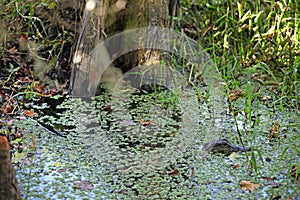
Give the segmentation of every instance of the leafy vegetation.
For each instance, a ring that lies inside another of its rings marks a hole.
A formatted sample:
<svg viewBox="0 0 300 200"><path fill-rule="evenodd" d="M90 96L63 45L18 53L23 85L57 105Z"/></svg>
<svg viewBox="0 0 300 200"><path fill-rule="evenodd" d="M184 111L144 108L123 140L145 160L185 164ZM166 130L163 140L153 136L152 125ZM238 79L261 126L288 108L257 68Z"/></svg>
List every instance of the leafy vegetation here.
<svg viewBox="0 0 300 200"><path fill-rule="evenodd" d="M238 88L243 84L249 80L257 82L262 86L273 86L272 91L276 97L285 108L290 107L298 108L299 102L299 63L300 59L299 30L299 5L294 1L238 1L200 1L196 3L192 1L182 1L182 16L177 19L178 30L180 27L191 37L198 40L214 57L214 59L228 84L228 88ZM251 73L250 79L241 81L238 79L243 73L248 71Z"/></svg>
<svg viewBox="0 0 300 200"><path fill-rule="evenodd" d="M300 7L296 1L243 1L229 0L227 1L181 1L181 17L176 19L177 28L183 30L186 34L200 42L213 57L227 85L229 100L231 104L231 111L235 117L240 113L245 113L249 124L252 124L251 135L255 138L258 133L257 127L259 120L257 117L258 109L256 105L263 104L268 104L268 107L272 107L276 113L282 111L287 117L286 109L298 113L295 118L299 117L300 94L299 71L300 70L299 19ZM250 161L255 171L260 171L256 161L258 158L253 154ZM289 149L297 154L299 141L295 140ZM273 130L270 137L278 137L278 127L277 131ZM282 149L282 157L284 157L287 150ZM258 151L260 159L262 158L263 152ZM299 127L299 122L295 122L294 126ZM294 165L290 163L289 168Z"/></svg>

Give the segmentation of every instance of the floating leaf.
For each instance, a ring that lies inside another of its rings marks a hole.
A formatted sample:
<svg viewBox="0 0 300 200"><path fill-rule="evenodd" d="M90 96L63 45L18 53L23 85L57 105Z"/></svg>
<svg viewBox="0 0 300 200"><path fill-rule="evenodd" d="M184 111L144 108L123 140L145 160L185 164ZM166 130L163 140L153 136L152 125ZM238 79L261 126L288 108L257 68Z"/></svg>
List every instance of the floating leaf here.
<svg viewBox="0 0 300 200"><path fill-rule="evenodd" d="M271 177L262 177L263 180L272 181L275 179Z"/></svg>
<svg viewBox="0 0 300 200"><path fill-rule="evenodd" d="M38 114L33 111L29 110L25 110L24 112L24 116L29 117L37 116Z"/></svg>
<svg viewBox="0 0 300 200"><path fill-rule="evenodd" d="M146 120L142 118L140 121L140 122L143 126L147 126L153 123L152 122L151 120Z"/></svg>
<svg viewBox="0 0 300 200"><path fill-rule="evenodd" d="M61 168L61 169L56 170L59 172L66 172L66 169L65 168Z"/></svg>
<svg viewBox="0 0 300 200"><path fill-rule="evenodd" d="M121 169L119 171L120 173L124 173L129 171L133 168L131 167L127 167L129 168Z"/></svg>
<svg viewBox="0 0 300 200"><path fill-rule="evenodd" d="M278 122L274 122L272 127L270 129L270 134L269 139L270 143L274 138L275 140L277 136L278 138L278 136L280 125Z"/></svg>
<svg viewBox="0 0 300 200"><path fill-rule="evenodd" d="M242 188L242 190L248 190L253 191L261 186L259 185L261 184L256 184L249 181L245 181L243 180L240 184Z"/></svg>
<svg viewBox="0 0 300 200"><path fill-rule="evenodd" d="M56 162L55 161L54 166L59 167L65 166L64 165L64 164L60 162Z"/></svg>
<svg viewBox="0 0 300 200"><path fill-rule="evenodd" d="M240 164L236 164L232 165L233 170L234 169L236 169L240 168Z"/></svg>
<svg viewBox="0 0 300 200"><path fill-rule="evenodd" d="M239 97L243 95L243 94L242 90L236 89L234 90L232 90L230 91L229 100L231 102Z"/></svg>
<svg viewBox="0 0 300 200"><path fill-rule="evenodd" d="M180 172L178 169L173 169L175 170L168 171L165 173L170 175L173 176L178 175Z"/></svg>

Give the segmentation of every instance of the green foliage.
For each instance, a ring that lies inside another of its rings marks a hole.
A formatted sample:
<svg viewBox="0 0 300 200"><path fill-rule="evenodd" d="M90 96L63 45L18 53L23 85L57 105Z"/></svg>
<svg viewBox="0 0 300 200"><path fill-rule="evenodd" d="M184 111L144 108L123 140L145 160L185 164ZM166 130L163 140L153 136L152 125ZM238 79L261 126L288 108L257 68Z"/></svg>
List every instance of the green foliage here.
<svg viewBox="0 0 300 200"><path fill-rule="evenodd" d="M264 76L267 72L267 75L262 82L265 82L275 78L270 74L274 74L277 80L277 97L285 97L284 101L295 99L299 106L299 59L300 47L299 42L300 38L299 31L299 5L294 1L239 1L235 0L219 1L210 1L206 0L197 2L191 1L181 1L181 14L182 18L176 19L178 26L184 30L190 37L196 39L208 49L221 70L224 77L232 80L242 71L246 68L251 68L254 66L260 66L268 68L268 72L258 70L254 73L261 72ZM237 87L237 85L233 85L230 87Z"/></svg>
<svg viewBox="0 0 300 200"><path fill-rule="evenodd" d="M238 89L242 91L240 98L231 102L232 112L236 122L236 115L244 112L246 124L252 125L249 130L252 138L252 143L255 147L258 141L263 135L258 115L260 114L261 105L268 103L263 99L270 98L272 101L272 106L275 112L280 111L286 115L288 110L293 110L298 112L300 103L300 84L299 80L300 76L300 50L299 19L300 7L297 1L276 1L272 0L268 1L254 0L256 1L220 0L212 0L196 1L185 0L181 2L181 18L175 19L178 26L177 28L182 30L190 37L197 40L207 50L213 58L227 83L228 92L231 91L230 95L234 94L230 89ZM293 138L290 146L279 146L281 155L278 161L273 167L271 174L277 173L281 165L284 165L283 160L290 160L291 162L286 168L289 172L296 168L293 178L296 180L298 176L299 164L295 163L295 159L299 154L299 148L297 148L297 138ZM268 163L264 163L263 157L268 154L253 146L249 160L251 167L256 173L261 175L265 170ZM238 130L240 136L247 138L246 132ZM256 118L254 123L252 118Z"/></svg>
<svg viewBox="0 0 300 200"><path fill-rule="evenodd" d="M19 41L18 47L22 38L26 40L28 49L22 49L31 53L29 54L35 59L42 59L46 61L49 67L53 67L58 63L56 63L62 56L64 50L66 50L66 43L74 43L73 33L70 32L63 27L61 22L63 18L61 16L65 14L63 8L58 8L57 1L51 0L41 0L37 1L27 0L26 1L20 0L16 0L1 4L3 8L0 13L3 23L6 28L6 32L3 33L6 41L2 40L4 47L7 42L14 42ZM71 18L74 16L69 14Z"/></svg>

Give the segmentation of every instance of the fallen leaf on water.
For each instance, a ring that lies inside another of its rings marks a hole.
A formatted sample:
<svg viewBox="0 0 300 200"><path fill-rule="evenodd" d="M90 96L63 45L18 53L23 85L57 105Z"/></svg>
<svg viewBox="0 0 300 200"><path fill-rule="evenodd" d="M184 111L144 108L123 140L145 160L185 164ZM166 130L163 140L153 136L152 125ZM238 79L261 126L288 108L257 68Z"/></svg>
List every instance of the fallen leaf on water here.
<svg viewBox="0 0 300 200"><path fill-rule="evenodd" d="M104 111L111 112L112 111L111 107L111 103L107 103L103 108Z"/></svg>
<svg viewBox="0 0 300 200"><path fill-rule="evenodd" d="M252 191L260 187L260 184L256 184L249 181L247 181L243 180L240 184L242 188L242 190L248 190Z"/></svg>
<svg viewBox="0 0 300 200"><path fill-rule="evenodd" d="M272 181L274 180L274 178L268 177L262 177L263 180Z"/></svg>
<svg viewBox="0 0 300 200"><path fill-rule="evenodd" d="M94 188L93 184L88 181L84 180L82 180L78 182L75 182L73 188L84 190L94 190Z"/></svg>
<svg viewBox="0 0 300 200"><path fill-rule="evenodd" d="M56 170L59 172L66 172L66 169L65 168L61 168L61 169Z"/></svg>
<svg viewBox="0 0 300 200"><path fill-rule="evenodd" d="M55 161L54 166L59 167L63 167L64 165L64 164L60 162L56 162Z"/></svg>
<svg viewBox="0 0 300 200"><path fill-rule="evenodd" d="M33 111L29 110L25 110L24 112L24 116L29 117L37 116L38 114Z"/></svg>
<svg viewBox="0 0 300 200"><path fill-rule="evenodd" d="M146 126L152 124L152 121L150 120L144 120L143 117L140 121L140 123L144 126Z"/></svg>
<svg viewBox="0 0 300 200"><path fill-rule="evenodd" d="M178 169L173 169L175 170L167 171L166 174L168 174L172 176L178 175L180 173Z"/></svg>
<svg viewBox="0 0 300 200"><path fill-rule="evenodd" d="M271 128L270 129L269 141L272 142L272 140L278 137L278 136L280 125L278 122L274 122Z"/></svg>
<svg viewBox="0 0 300 200"><path fill-rule="evenodd" d="M231 166L233 167L231 168L236 169L240 167L240 164L235 164Z"/></svg>
<svg viewBox="0 0 300 200"><path fill-rule="evenodd" d="M22 160L26 158L27 154L23 152L21 152L21 153L17 151L17 152L14 153L14 156L12 160L13 163L18 163ZM30 162L25 161L25 164L30 164Z"/></svg>
<svg viewBox="0 0 300 200"><path fill-rule="evenodd" d="M234 89L230 91L229 100L231 102L239 97L243 95L243 94L242 90L236 89Z"/></svg>
<svg viewBox="0 0 300 200"><path fill-rule="evenodd" d="M194 173L195 175L194 170L193 168L190 174L190 177L194 177Z"/></svg>

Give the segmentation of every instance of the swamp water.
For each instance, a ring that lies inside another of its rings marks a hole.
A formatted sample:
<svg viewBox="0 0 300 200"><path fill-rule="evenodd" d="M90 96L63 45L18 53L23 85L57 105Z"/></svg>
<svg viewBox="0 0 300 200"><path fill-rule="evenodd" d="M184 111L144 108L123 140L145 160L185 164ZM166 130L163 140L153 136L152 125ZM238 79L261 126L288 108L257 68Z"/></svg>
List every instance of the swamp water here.
<svg viewBox="0 0 300 200"><path fill-rule="evenodd" d="M27 199L258 199L275 197L279 196L285 199L289 197L299 198L299 186L292 179L287 177L290 163L299 163L299 156L292 145L299 147L299 114L293 112L287 113L288 119L279 112L260 103L255 110L260 122L253 128L244 115L237 115L239 128L243 134L244 145L252 145L254 149L259 151L253 152L259 169L259 175L251 168L249 161L252 153L238 153L227 156L219 154L211 154L201 151L201 146L208 139L206 133L209 126L210 112L209 107L202 102L194 106L195 112L188 113L192 122L189 126L184 125L185 110L173 94L166 90L155 94L140 94L124 96L118 101L112 102L109 96L103 95L87 100L67 98L58 108L66 110L62 113L57 113L58 117L44 116L39 120L49 122L57 127L77 127L62 130L69 137L65 138L50 133L40 128L34 120L20 120L17 126L25 128L26 132L23 142L34 148L25 149L21 156L16 153L15 160L21 157L20 164L17 168L18 179L23 195ZM224 133L221 137L227 137L233 144L238 144L238 138L233 117L228 115L224 124ZM279 142L270 143L268 139L270 126L274 120L281 124L282 133L288 136ZM244 180L262 185L257 189L251 192L242 190L240 184ZM279 187L271 187L274 182ZM271 177L273 182L265 178Z"/></svg>

